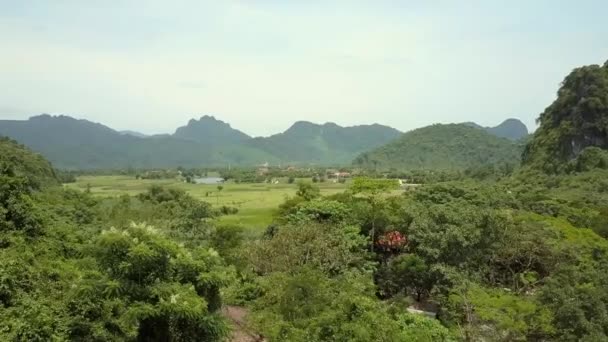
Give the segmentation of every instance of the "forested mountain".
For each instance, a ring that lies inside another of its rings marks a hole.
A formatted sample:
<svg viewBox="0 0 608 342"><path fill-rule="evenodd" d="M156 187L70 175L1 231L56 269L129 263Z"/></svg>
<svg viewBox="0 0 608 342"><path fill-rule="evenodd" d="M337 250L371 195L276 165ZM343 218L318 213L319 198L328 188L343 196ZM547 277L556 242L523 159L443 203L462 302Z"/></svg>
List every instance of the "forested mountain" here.
<svg viewBox="0 0 608 342"><path fill-rule="evenodd" d="M334 123L327 123L320 125L304 121L298 121L283 133L278 134L265 138L256 138L249 141L249 145L258 148L275 156L284 162L297 162L303 160L321 164L329 162L334 164L347 163L358 154L386 143L398 137L401 133L395 129L377 124L348 127L342 127Z"/></svg>
<svg viewBox="0 0 608 342"><path fill-rule="evenodd" d="M139 167L169 167L178 165L185 166L255 165L266 162L275 163L282 162L328 164L346 163L359 153L383 144L399 135L397 130L379 125L343 127L333 124L318 125L310 123L298 122L284 133L265 138L253 138L212 117L204 116L199 120L192 120L185 126L178 128L173 135L157 135L141 137L116 131L106 126L85 120L79 120L66 116L51 116L46 114L32 117L28 120L0 120L0 136L8 136L41 153L58 168L77 169Z"/></svg>
<svg viewBox="0 0 608 342"><path fill-rule="evenodd" d="M519 164L521 149L520 145L504 138L500 138L485 131L466 124L436 124L411 131L404 134L398 139L378 148L360 155L353 161L355 165L369 168L386 169L392 168L401 169L450 169L455 170L494 164Z"/></svg>
<svg viewBox="0 0 608 342"><path fill-rule="evenodd" d="M608 147L608 61L603 66L595 65L586 66L575 69L565 78L557 94L557 98L540 116L538 120L540 124L531 141L527 144L523 158L525 164L551 172L567 171L573 168L580 162L580 158L597 160L608 159L605 151ZM587 158L590 153L593 157Z"/></svg>
<svg viewBox="0 0 608 342"><path fill-rule="evenodd" d="M213 148L192 140L178 138L168 135L158 135L142 138L123 134L103 125L85 120L79 120L66 116L39 115L24 121L11 120L0 121L0 135L8 136L24 144L48 158L58 168L77 169L143 167L162 167L212 165L222 165L229 163L252 165L266 159L273 160L271 156L261 151L242 146L223 145Z"/></svg>
<svg viewBox="0 0 608 342"><path fill-rule="evenodd" d="M234 144L242 142L251 138L250 136L238 130L232 128L229 124L210 116L204 115L199 120L191 119L186 126L179 127L173 135L174 137L192 140L207 145L217 145L215 146L230 144Z"/></svg>
<svg viewBox="0 0 608 342"><path fill-rule="evenodd" d="M473 122L467 122L464 124L474 127L485 130L489 133L498 137L506 138L515 141L527 137L529 133L527 128L524 123L517 119L509 118L504 121L500 124L494 127L484 127Z"/></svg>

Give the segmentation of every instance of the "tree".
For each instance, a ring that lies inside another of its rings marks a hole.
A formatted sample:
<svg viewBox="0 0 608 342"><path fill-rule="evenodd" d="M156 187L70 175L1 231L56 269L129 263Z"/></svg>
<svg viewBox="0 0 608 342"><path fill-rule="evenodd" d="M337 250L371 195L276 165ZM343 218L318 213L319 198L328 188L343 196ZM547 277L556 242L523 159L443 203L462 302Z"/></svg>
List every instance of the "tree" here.
<svg viewBox="0 0 608 342"><path fill-rule="evenodd" d="M251 244L247 251L247 257L249 264L257 274L268 274L274 272L294 272L303 266L316 269L328 274L339 274L353 269L364 270L368 269L370 265L365 249L366 241L364 237L360 235L358 227L330 224L321 224L308 221L280 226L269 239L262 239Z"/></svg>
<svg viewBox="0 0 608 342"><path fill-rule="evenodd" d="M354 194L362 195L371 205L371 220L370 241L371 239L370 249L373 253L376 236L376 223L379 210L383 203L383 195L398 187L397 181L393 179L382 179L360 178L355 178L350 189Z"/></svg>
<svg viewBox="0 0 608 342"><path fill-rule="evenodd" d="M219 289L231 279L231 273L223 266L221 258L214 251L200 249L189 251L167 239L158 231L151 227L143 225L133 225L125 230L112 229L103 232L94 243L94 254L101 269L106 270L111 280L115 283L116 293L129 307L125 315L134 321L138 326L138 341L161 340L187 341L197 339L203 339L207 341L220 341L228 332L226 324L217 312L221 305Z"/></svg>
<svg viewBox="0 0 608 342"><path fill-rule="evenodd" d="M261 280L264 295L254 302L252 320L257 330L271 341L291 341L300 342L343 341L364 342L373 341L403 341L402 329L398 321L392 318L373 294L373 284L369 275L345 274L333 279L317 270L304 268L295 273L274 273Z"/></svg>
<svg viewBox="0 0 608 342"><path fill-rule="evenodd" d="M402 254L392 259L389 263L384 274L384 280L381 286L387 294L394 295L402 291L410 292L416 295L416 299L419 303L423 297L429 295L435 283L436 278L431 269L422 258L414 254Z"/></svg>
<svg viewBox="0 0 608 342"><path fill-rule="evenodd" d="M464 338L468 340L518 341L533 340L549 340L554 331L551 322L551 313L545 308L537 304L533 298L520 297L500 289L491 289L485 288L469 281L454 286L444 304L450 314L445 319L462 327Z"/></svg>
<svg viewBox="0 0 608 342"><path fill-rule="evenodd" d="M306 182L300 181L302 182L298 182L298 189L296 193L297 196L307 201L311 200L320 196L320 190L318 187Z"/></svg>
<svg viewBox="0 0 608 342"><path fill-rule="evenodd" d="M35 236L41 233L42 225L42 221L37 212L30 196L30 191L27 179L23 177L16 176L14 169L7 165L0 164L0 233L8 231L19 231L23 232L28 236Z"/></svg>
<svg viewBox="0 0 608 342"><path fill-rule="evenodd" d="M222 185L218 185L217 188L218 192L216 196L217 203L219 206L219 195L221 191L222 191L224 187Z"/></svg>

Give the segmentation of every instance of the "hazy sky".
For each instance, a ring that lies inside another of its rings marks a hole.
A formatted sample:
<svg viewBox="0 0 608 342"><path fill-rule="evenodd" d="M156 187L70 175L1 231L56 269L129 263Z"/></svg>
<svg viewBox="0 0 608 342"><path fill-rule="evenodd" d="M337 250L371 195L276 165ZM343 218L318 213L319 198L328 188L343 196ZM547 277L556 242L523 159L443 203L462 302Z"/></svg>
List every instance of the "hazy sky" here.
<svg viewBox="0 0 608 342"><path fill-rule="evenodd" d="M494 125L507 117L518 117L531 127L538 114L554 99L559 83L572 68L587 64L599 64L608 59L608 1L560 0L411 1L229 0L202 1L54 0L0 0L0 119L22 119L39 113L64 114L103 123L115 129L131 129L149 133L171 132L191 118L210 113L251 135L266 135L286 129L295 119L351 125L377 122L406 130L437 122L474 121L484 125Z"/></svg>

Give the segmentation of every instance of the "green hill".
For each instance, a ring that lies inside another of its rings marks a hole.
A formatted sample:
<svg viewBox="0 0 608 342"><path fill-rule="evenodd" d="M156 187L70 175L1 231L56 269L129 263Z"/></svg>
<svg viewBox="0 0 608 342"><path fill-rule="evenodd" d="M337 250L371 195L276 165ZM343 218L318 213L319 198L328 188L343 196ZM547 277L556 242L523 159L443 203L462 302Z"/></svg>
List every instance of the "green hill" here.
<svg viewBox="0 0 608 342"><path fill-rule="evenodd" d="M398 139L374 150L361 154L354 160L354 164L363 167L385 169L393 168L404 169L463 169L490 164L505 163L519 163L521 148L518 144L509 140L497 137L483 130L464 124L436 124L405 133Z"/></svg>
<svg viewBox="0 0 608 342"><path fill-rule="evenodd" d="M8 138L0 138L0 169L0 174L10 170L14 175L27 178L30 185L35 188L58 184L55 173L50 163L38 154L33 153L24 146Z"/></svg>
<svg viewBox="0 0 608 342"><path fill-rule="evenodd" d="M523 160L525 165L551 172L561 171L570 167L569 162L581 156L586 149L594 147L603 150L608 149L608 61L603 66L595 65L586 66L575 69L565 78L557 94L557 98L540 116L538 120L540 126L524 149Z"/></svg>

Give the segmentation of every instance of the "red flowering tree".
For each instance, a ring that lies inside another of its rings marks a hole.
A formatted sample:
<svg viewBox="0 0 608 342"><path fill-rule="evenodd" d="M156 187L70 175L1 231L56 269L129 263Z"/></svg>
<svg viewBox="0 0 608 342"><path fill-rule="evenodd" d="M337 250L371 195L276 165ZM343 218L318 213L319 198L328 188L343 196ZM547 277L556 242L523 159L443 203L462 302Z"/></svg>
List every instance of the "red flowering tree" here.
<svg viewBox="0 0 608 342"><path fill-rule="evenodd" d="M401 251L405 247L406 247L408 243L408 239L405 235L398 231L392 231L382 234L376 242L377 247L382 250L386 252L397 252Z"/></svg>

